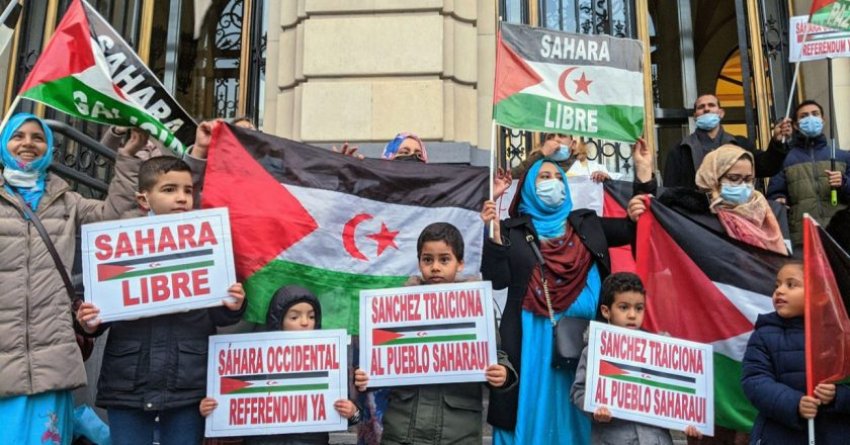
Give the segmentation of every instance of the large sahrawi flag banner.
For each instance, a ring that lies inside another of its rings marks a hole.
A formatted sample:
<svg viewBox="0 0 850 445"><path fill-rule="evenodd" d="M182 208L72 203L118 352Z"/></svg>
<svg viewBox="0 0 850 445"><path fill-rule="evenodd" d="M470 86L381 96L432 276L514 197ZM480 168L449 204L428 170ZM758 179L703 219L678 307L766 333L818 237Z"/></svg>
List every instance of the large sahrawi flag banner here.
<svg viewBox="0 0 850 445"><path fill-rule="evenodd" d="M386 161L378 159L360 160L297 142L220 123L214 130L210 147L203 193L203 207L225 207L229 208L237 277L245 281L248 303L245 318L254 323L265 323L268 304L275 290L286 284L298 284L315 292L322 303L323 328L345 328L353 334L359 330L359 290L401 287L410 275L418 275L417 240L424 227L435 222L450 222L459 228L465 240L465 271L479 271L484 228L478 214L486 195L488 172L485 168Z"/></svg>
<svg viewBox="0 0 850 445"><path fill-rule="evenodd" d="M811 23L837 29L850 30L850 0L814 0L810 11L811 19Z"/></svg>
<svg viewBox="0 0 850 445"><path fill-rule="evenodd" d="M643 133L644 119L644 106L642 60L642 45L640 41L606 36L575 34L503 23L497 40L497 52L493 118L501 125L517 129L563 133L633 143Z"/></svg>
<svg viewBox="0 0 850 445"><path fill-rule="evenodd" d="M103 124L140 127L162 142L165 147L175 154L182 154L194 140L196 125L192 118L182 108L118 33L85 1L73 0L50 41L24 83L19 94L23 97L41 103L78 118Z"/></svg>
<svg viewBox="0 0 850 445"><path fill-rule="evenodd" d="M771 298L777 272L788 257L751 247L711 231L652 199L649 210L639 219L637 233L637 272L647 288L647 305L644 326L650 332L665 332L674 337L713 345L715 425L749 432L757 413L743 393L740 383L742 359L757 316L774 311Z"/></svg>

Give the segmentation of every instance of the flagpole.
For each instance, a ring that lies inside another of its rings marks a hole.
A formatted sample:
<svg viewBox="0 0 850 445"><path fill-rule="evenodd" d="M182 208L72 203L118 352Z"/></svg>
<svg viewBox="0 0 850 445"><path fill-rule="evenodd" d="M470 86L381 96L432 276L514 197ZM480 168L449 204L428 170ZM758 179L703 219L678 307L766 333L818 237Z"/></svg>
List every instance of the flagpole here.
<svg viewBox="0 0 850 445"><path fill-rule="evenodd" d="M14 111L20 103L21 97L20 95L17 95L6 112L2 121L2 124L0 124L0 131L4 129L10 118L14 113Z"/></svg>
<svg viewBox="0 0 850 445"><path fill-rule="evenodd" d="M806 43L809 32L811 17L811 12L806 23L805 29L798 56L798 60L795 63L795 68L790 93L787 100L786 112L783 120L788 119L790 115L792 102L796 89L800 68L803 49ZM785 137L783 134L781 143L785 144Z"/></svg>
<svg viewBox="0 0 850 445"><path fill-rule="evenodd" d="M498 147L496 146L497 138L496 136L497 126L494 118L491 122L491 149L489 179L490 186L489 189L489 200L494 202L494 196L493 185L495 174L495 160L498 155ZM489 237L492 239L495 235L495 224L498 218L494 218L494 220L491 220L489 226Z"/></svg>
<svg viewBox="0 0 850 445"><path fill-rule="evenodd" d="M811 445L815 445L815 429L814 418L810 418L812 419L808 419L808 444Z"/></svg>

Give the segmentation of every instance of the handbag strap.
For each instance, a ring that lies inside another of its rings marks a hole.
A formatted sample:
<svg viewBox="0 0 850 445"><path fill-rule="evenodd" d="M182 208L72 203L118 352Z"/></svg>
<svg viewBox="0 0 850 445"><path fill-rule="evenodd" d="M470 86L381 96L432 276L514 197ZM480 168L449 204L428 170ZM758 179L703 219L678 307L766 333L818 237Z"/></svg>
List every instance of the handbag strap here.
<svg viewBox="0 0 850 445"><path fill-rule="evenodd" d="M537 259L544 291L544 294L549 314L550 321L554 329L557 324L554 317L554 313L548 286L548 281L545 275L545 261L539 248L535 242L533 234L527 233L525 237L526 240L532 249Z"/></svg>
<svg viewBox="0 0 850 445"><path fill-rule="evenodd" d="M67 292L72 302L77 300L75 289L54 244L50 238L43 224L19 193L14 193L20 204L24 215L32 222L41 237L61 276Z"/></svg>

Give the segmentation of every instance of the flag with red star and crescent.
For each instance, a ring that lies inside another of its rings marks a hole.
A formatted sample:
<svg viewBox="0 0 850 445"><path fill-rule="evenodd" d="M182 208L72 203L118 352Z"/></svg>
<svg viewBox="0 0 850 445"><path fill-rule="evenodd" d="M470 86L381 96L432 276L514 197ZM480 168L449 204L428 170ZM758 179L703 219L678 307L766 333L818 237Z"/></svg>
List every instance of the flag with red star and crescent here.
<svg viewBox="0 0 850 445"><path fill-rule="evenodd" d="M274 292L282 285L297 284L312 290L322 302L323 328L345 328L354 334L359 326L359 290L402 286L409 276L418 274L417 240L423 228L434 222L449 222L458 227L465 240L465 270L479 270L484 228L478 214L486 195L488 172L485 168L386 161L379 159L358 159L282 138L225 124L218 124L213 132L203 190L203 207L225 207L229 210L237 275L245 284L248 300L245 318L251 322L264 323L269 302Z"/></svg>
<svg viewBox="0 0 850 445"><path fill-rule="evenodd" d="M502 23L498 36L495 80L493 118L501 125L517 129L570 134L633 143L643 133L644 117L644 91L642 67L643 48L640 41L600 35L573 34L547 29Z"/></svg>

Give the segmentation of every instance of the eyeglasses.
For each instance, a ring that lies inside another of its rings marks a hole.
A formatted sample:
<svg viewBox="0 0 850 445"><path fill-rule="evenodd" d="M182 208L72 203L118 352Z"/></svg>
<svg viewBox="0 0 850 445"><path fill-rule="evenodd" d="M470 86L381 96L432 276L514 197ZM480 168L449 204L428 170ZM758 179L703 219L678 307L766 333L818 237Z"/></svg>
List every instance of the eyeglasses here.
<svg viewBox="0 0 850 445"><path fill-rule="evenodd" d="M739 185L743 183L749 184L753 184L755 181L755 177L751 175L728 174L721 177L721 179L734 185Z"/></svg>

